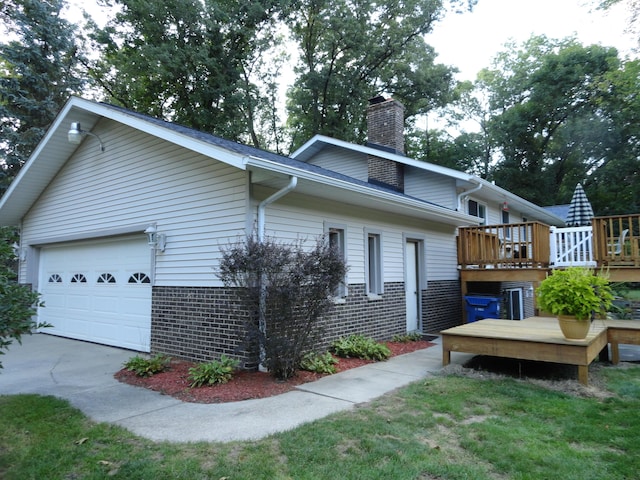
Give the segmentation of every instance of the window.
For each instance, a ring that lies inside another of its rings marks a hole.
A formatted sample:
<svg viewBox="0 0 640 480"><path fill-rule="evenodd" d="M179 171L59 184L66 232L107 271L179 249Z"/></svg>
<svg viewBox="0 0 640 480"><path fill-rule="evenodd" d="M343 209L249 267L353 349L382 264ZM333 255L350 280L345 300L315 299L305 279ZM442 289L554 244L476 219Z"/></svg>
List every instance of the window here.
<svg viewBox="0 0 640 480"><path fill-rule="evenodd" d="M346 255L345 230L342 228L333 227L329 227L328 232L328 237L330 246L340 252L342 259L346 261ZM337 288L334 293L335 297L341 298L347 296L346 280L346 276Z"/></svg>
<svg viewBox="0 0 640 480"><path fill-rule="evenodd" d="M481 204L474 200L468 200L468 214L473 216L480 217L482 220L481 224L486 225L487 221L486 205Z"/></svg>
<svg viewBox="0 0 640 480"><path fill-rule="evenodd" d="M78 273L79 274L74 274L71 279L71 283L87 283L87 280L84 274Z"/></svg>
<svg viewBox="0 0 640 480"><path fill-rule="evenodd" d="M366 244L366 265L367 293L374 295L383 294L382 269L382 256L381 235L376 233L367 233Z"/></svg>
<svg viewBox="0 0 640 480"><path fill-rule="evenodd" d="M144 273L138 272L140 273L135 273L131 275L128 281L129 284L149 284L150 282L150 278Z"/></svg>
<svg viewBox="0 0 640 480"><path fill-rule="evenodd" d="M58 274L53 274L49 277L48 282L49 283L62 283L62 277Z"/></svg>
<svg viewBox="0 0 640 480"><path fill-rule="evenodd" d="M509 224L510 222L510 218L509 211L505 211L503 210L501 211L502 215L502 223L505 224ZM505 227L504 230L504 238L507 239L511 239L511 228L509 227Z"/></svg>
<svg viewBox="0 0 640 480"><path fill-rule="evenodd" d="M112 274L108 273L104 273L99 276L97 283L112 283L110 284L116 283L116 279L115 278Z"/></svg>

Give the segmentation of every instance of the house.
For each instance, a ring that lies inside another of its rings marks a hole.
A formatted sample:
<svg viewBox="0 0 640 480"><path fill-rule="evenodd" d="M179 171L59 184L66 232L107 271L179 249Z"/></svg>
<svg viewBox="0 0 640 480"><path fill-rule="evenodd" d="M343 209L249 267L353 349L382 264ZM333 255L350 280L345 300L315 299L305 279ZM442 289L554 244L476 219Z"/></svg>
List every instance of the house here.
<svg viewBox="0 0 640 480"><path fill-rule="evenodd" d="M147 352L151 351L194 360L208 360L226 354L252 363L252 354L242 349L243 313L215 274L222 249L256 231L285 242L329 235L341 248L350 268L328 324L327 341L355 332L383 340L407 331L434 332L461 323L461 291L456 249L456 231L461 226L536 219L553 225L562 221L545 210L475 176L411 159L403 155L403 107L393 100L374 99L369 110L369 145L355 145L322 136L315 137L288 158L113 106L73 97L69 100L0 202L0 225L18 225L21 232L19 281L33 285L42 295L46 307L38 309L38 320L53 325L46 333Z"/></svg>

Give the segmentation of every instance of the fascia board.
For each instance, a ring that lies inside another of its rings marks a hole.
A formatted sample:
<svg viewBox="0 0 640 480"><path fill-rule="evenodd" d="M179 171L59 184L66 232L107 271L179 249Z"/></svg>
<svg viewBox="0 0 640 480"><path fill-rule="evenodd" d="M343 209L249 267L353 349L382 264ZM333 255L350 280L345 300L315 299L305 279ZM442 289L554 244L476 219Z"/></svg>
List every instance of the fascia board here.
<svg viewBox="0 0 640 480"><path fill-rule="evenodd" d="M131 115L119 110L113 109L108 106L77 98L71 100L79 100L82 104L82 108L97 115L104 117L131 127L148 134L178 145L187 149L221 161L237 168L243 168L243 155L181 133L171 130L171 128L160 126Z"/></svg>

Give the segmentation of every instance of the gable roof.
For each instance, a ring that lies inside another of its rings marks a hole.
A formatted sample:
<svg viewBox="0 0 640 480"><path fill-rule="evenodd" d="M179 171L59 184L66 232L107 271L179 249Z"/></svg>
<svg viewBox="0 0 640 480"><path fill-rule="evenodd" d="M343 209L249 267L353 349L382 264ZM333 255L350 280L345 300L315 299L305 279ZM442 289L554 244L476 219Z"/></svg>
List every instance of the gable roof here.
<svg viewBox="0 0 640 480"><path fill-rule="evenodd" d="M67 133L72 122L80 122L84 131L89 131L103 118L109 119L243 170L252 171L252 182L274 188L281 188L292 175L299 178L297 190L310 195L397 214L401 214L452 225L467 225L477 223L477 218L448 208L349 177L296 159L279 155L235 142L109 104L95 102L76 97L71 97L8 189L0 200L0 225L17 225L78 147L68 142Z"/></svg>
<svg viewBox="0 0 640 480"><path fill-rule="evenodd" d="M564 217L557 215L555 211L546 209L524 199L480 177L446 167L411 158L393 152L388 149L354 144L322 135L316 135L291 155L295 159L307 162L324 149L331 146L368 155L376 156L432 173L445 176L455 180L457 186L465 190L475 189L481 186L473 195L498 204L506 202L515 209L523 214L544 222L550 225L560 225L564 223Z"/></svg>

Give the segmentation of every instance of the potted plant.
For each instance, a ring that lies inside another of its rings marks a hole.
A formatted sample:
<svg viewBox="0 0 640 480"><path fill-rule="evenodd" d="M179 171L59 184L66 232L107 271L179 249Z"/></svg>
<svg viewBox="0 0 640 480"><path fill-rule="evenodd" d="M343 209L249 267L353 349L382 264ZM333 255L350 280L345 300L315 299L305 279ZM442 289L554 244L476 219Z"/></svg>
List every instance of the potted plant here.
<svg viewBox="0 0 640 480"><path fill-rule="evenodd" d="M597 316L605 316L612 303L614 297L608 279L604 276L596 274L592 269L581 267L572 267L562 270L556 270L541 283L537 290L538 307L542 310L558 316L560 327L566 339L584 339L588 333L591 322Z"/></svg>

